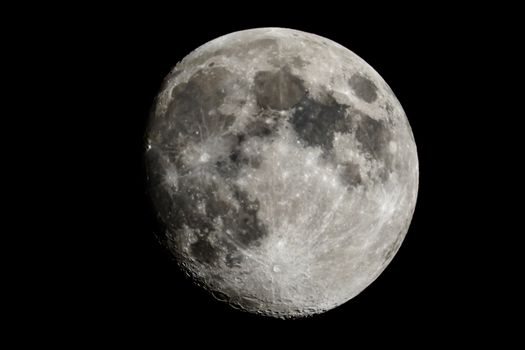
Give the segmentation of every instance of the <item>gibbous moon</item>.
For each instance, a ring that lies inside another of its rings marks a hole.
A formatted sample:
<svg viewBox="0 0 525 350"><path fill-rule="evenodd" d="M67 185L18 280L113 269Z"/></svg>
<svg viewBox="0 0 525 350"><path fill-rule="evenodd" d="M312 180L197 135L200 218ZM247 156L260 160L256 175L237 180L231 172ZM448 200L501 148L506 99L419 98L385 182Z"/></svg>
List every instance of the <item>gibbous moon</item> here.
<svg viewBox="0 0 525 350"><path fill-rule="evenodd" d="M231 305L249 312L282 318L301 317L324 312L348 301L372 283L391 261L404 239L414 211L418 187L418 158L412 131L399 101L380 75L357 55L329 39L296 30L277 28L261 28L232 33L208 42L185 57L167 76L154 105L147 132L146 159L151 196L164 230L165 243L185 272L197 283Z"/></svg>

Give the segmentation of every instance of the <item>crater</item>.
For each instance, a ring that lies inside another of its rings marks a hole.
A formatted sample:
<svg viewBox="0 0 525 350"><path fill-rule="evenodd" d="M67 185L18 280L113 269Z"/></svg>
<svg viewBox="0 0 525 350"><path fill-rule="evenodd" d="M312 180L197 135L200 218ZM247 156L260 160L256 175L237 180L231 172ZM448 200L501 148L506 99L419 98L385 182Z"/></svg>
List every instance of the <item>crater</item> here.
<svg viewBox="0 0 525 350"><path fill-rule="evenodd" d="M377 88L375 84L369 79L363 75L359 74L354 74L349 81L349 85L354 91L357 97L368 103L373 103L377 98Z"/></svg>

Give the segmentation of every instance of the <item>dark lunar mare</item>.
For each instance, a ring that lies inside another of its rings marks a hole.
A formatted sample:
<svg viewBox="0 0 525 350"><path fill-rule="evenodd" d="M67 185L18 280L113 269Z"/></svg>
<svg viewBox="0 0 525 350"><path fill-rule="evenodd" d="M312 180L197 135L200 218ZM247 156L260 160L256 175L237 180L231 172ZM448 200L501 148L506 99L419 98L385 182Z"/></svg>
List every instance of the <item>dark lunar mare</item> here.
<svg viewBox="0 0 525 350"><path fill-rule="evenodd" d="M187 82L178 84L171 92L172 98L166 113L156 118L150 127L150 134L154 138L157 145L163 149L164 153L177 168L180 173L185 173L185 166L180 157L183 149L190 142L198 142L214 134L222 133L233 124L235 117L231 115L224 115L217 110L223 102L226 95L225 90L230 82L232 75L228 70L220 67L214 67L197 71Z"/></svg>
<svg viewBox="0 0 525 350"><path fill-rule="evenodd" d="M293 110L289 122L300 139L307 146L320 146L327 161L333 161L333 142L335 133L354 133L364 152L371 158L384 161L385 169L379 174L383 180L387 178L392 162L392 156L387 150L391 135L385 123L363 114L347 105L338 103L328 90L324 92L320 101L311 97L306 90L302 80L291 73L287 66L275 70L257 72L254 81L254 91L259 110L256 117L242 132L232 133L227 132L236 117L220 114L217 109L223 102L233 75L224 68L212 66L195 73L187 82L179 84L171 91L172 99L165 114L158 119L152 127L152 134L157 136L158 147L151 149L147 157L153 199L160 215L172 234L180 234L185 226L194 232L196 240L190 246L190 253L200 263L216 266L222 250L225 257L224 263L231 268L239 266L243 258L236 246L249 247L257 244L268 234L267 229L257 216L260 204L257 199L250 199L247 194L234 185L229 186L239 207L218 198L218 186L225 186L223 181L236 178L243 167L258 168L262 159L244 153L242 145L248 140L255 138L271 138L276 134L280 121L279 110ZM188 169L180 157L181 151L191 142L198 143L214 134L223 137L230 148L226 155L204 169ZM353 187L362 183L358 164L343 163L340 175L343 182ZM353 78L349 81L360 98L373 99L374 89L363 77ZM201 181L198 175L190 175L192 171L216 171L220 182ZM174 166L179 176L177 190L165 182L169 166ZM221 232L216 232L218 217L222 220ZM203 211L196 210L197 203L204 207ZM211 234L219 238L210 241Z"/></svg>
<svg viewBox="0 0 525 350"><path fill-rule="evenodd" d="M346 162L341 165L342 169L340 176L341 181L346 185L353 187L357 186L362 184L362 178L360 173L360 169L359 165L351 162Z"/></svg>
<svg viewBox="0 0 525 350"><path fill-rule="evenodd" d="M256 73L254 80L254 91L258 105L264 108L268 108L276 110L286 110L294 106L304 97L306 92L301 79L290 73L289 68L285 66L275 71L260 71Z"/></svg>
<svg viewBox="0 0 525 350"><path fill-rule="evenodd" d="M276 136L278 128L280 116L274 111L269 111L261 109L256 116L256 119L249 123L242 132L234 134L227 134L222 136L229 141L227 143L230 147L227 156L221 158L214 164L218 172L224 179L229 179L238 177L240 170L244 167L255 169L259 168L263 159L263 155L258 155L248 154L243 150L243 146L246 141L254 138L263 139L270 139Z"/></svg>
<svg viewBox="0 0 525 350"><path fill-rule="evenodd" d="M371 80L364 76L357 73L352 76L348 82L350 86L354 91L357 97L368 103L373 103L377 98L377 88L375 84Z"/></svg>
<svg viewBox="0 0 525 350"><path fill-rule="evenodd" d="M293 127L299 138L309 146L313 147L318 146L325 152L329 152L333 146L334 132L347 133L351 131L351 116L346 111L348 106L337 103L331 95L327 94L324 101L320 102L306 95L298 104L295 111L290 120Z"/></svg>
<svg viewBox="0 0 525 350"><path fill-rule="evenodd" d="M385 165L379 172L379 177L382 181L387 179L392 170L393 156L388 150L388 145L392 137L389 127L381 120L376 120L346 104L338 103L329 91L324 91L322 101L312 98L306 93L302 99L296 106L290 122L299 138L308 146L321 148L324 158L334 165L339 165L334 163L333 145L334 137L336 132L343 134L354 133L356 138L361 145L362 149L369 158L377 160ZM342 182L350 186L356 186L362 183L362 178L359 171L359 165L349 162L341 164L343 169L340 174Z"/></svg>
<svg viewBox="0 0 525 350"><path fill-rule="evenodd" d="M169 234L176 235L181 234L184 227L191 229L197 240L190 245L191 255L198 261L205 264L216 265L219 258L221 249L225 251L225 263L230 267L238 266L242 261L242 256L236 246L247 248L258 245L263 238L268 234L267 229L257 216L260 205L258 199L251 199L246 192L234 185L231 187L237 206L233 203L222 200L218 195L218 186L225 186L214 182L204 182L197 176L179 177L177 189L172 188L164 182L165 173L165 160L155 152L148 152L150 190L154 204L162 220L168 229ZM218 242L209 239L212 234L218 238ZM176 237L165 237L169 240L177 241ZM199 205L203 206L203 211L197 209ZM218 225L218 219L222 220L222 226Z"/></svg>
<svg viewBox="0 0 525 350"><path fill-rule="evenodd" d="M223 224L218 233L219 241L223 248L227 250L225 263L231 268L242 263L242 256L238 251L237 246L246 248L258 245L261 239L268 234L266 227L256 216L260 205L257 199L249 200L247 193L233 185L234 196L238 205L238 209L231 203L222 201L217 195L216 185L204 186L199 182L188 190L192 194L182 193L176 196L175 202L181 207L180 219L197 233L198 240L191 245L191 253L201 263L214 264L218 257L217 253L220 248L210 243L209 234L219 229L215 224L219 217ZM205 213L196 213L193 204L196 196L200 196L205 206Z"/></svg>
<svg viewBox="0 0 525 350"><path fill-rule="evenodd" d="M172 98L166 113L154 120L149 130L154 146L147 152L146 159L149 172L149 184L153 201L158 212L171 235L181 234L184 227L190 228L197 239L190 246L190 253L198 261L204 264L216 265L223 250L225 257L225 263L230 267L239 266L243 258L236 246L249 247L257 244L267 233L267 229L257 217L259 203L257 199L250 199L246 193L234 185L229 186L238 205L221 200L218 196L218 186L225 186L224 181L233 179L243 166L256 167L261 160L244 154L241 145L249 137L268 137L275 132L275 125L256 121L248 125L244 133L234 134L227 132L236 117L222 114L217 110L223 102L229 85L234 77L228 70L218 67L211 67L196 72L187 82L178 84L171 92ZM227 155L205 168L188 168L180 156L189 143L199 143L214 135L223 137L230 149ZM217 172L218 178L217 182L202 181L198 171ZM176 189L166 181L170 167L176 170L178 181ZM221 232L216 232L218 228L217 221L220 217L222 221ZM165 237L165 241L179 241L174 237ZM203 211L197 210L197 203L204 207ZM218 238L210 240L212 234Z"/></svg>
<svg viewBox="0 0 525 350"><path fill-rule="evenodd" d="M355 135L357 139L360 143L363 150L369 157L383 162L384 166L379 173L380 180L386 180L392 171L393 161L393 156L388 149L389 143L392 139L392 135L385 121L381 120L376 120L366 115L362 115L357 127Z"/></svg>

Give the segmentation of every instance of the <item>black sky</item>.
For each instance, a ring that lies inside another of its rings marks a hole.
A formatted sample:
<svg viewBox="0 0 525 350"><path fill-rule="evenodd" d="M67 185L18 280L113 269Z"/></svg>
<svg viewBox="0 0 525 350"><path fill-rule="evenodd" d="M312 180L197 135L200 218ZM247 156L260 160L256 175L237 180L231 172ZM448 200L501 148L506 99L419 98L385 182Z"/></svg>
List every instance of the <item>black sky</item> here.
<svg viewBox="0 0 525 350"><path fill-rule="evenodd" d="M197 340L214 343L217 339L206 339L206 332L214 330L228 338L233 332L264 339L270 332L331 334L335 338L346 335L374 342L383 335L400 345L416 333L429 340L445 342L453 336L466 334L465 324L482 321L489 311L486 300L472 290L473 282L489 270L477 264L477 241L484 239L479 226L479 214L471 203L484 200L479 190L481 183L470 173L481 164L472 138L486 122L485 116L474 112L472 105L481 98L473 92L481 57L487 53L482 47L490 42L483 15L474 9L461 10L453 8L367 9L328 7L285 11L283 7L261 8L262 4L247 4L219 10L203 4L201 8L177 7L144 9L139 6L115 8L76 8L43 21L44 29L30 34L36 44L28 48L31 54L43 55L39 63L50 68L39 77L53 87L53 99L47 102L57 111L48 139L53 149L45 163L46 167L59 169L49 174L65 193L60 197L50 185L46 197L60 205L57 231L64 232L55 248L60 252L51 257L54 277L40 277L50 287L42 295L42 318L52 314L61 319L71 334L118 334L151 331L160 337L200 333ZM416 211L407 237L393 261L377 280L358 296L342 306L319 316L295 321L267 319L239 312L216 301L186 280L169 255L158 244L153 233L156 227L146 192L142 159L144 130L151 105L164 77L175 64L194 49L210 40L233 31L264 26L286 27L314 33L336 41L362 57L386 80L402 104L414 132L420 163L420 187Z"/></svg>

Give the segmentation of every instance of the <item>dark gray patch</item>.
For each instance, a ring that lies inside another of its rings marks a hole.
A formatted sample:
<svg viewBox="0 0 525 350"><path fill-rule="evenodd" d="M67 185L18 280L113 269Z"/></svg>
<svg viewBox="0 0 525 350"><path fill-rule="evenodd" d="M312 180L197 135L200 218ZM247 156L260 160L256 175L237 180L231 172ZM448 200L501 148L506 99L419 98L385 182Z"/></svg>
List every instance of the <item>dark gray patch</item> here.
<svg viewBox="0 0 525 350"><path fill-rule="evenodd" d="M357 96L358 97L368 103L374 102L377 98L377 88L375 84L370 80L366 77L360 74L356 73L351 78L349 81L350 86L354 91Z"/></svg>
<svg viewBox="0 0 525 350"><path fill-rule="evenodd" d="M356 137L363 147L363 149L377 159L383 154L390 139L390 133L384 125L384 122L380 120L376 120L366 115L363 115L358 125L356 132Z"/></svg>
<svg viewBox="0 0 525 350"><path fill-rule="evenodd" d="M236 187L234 194L239 204L239 208L234 218L228 216L228 219L234 219L233 222L228 223L224 226L229 226L233 233L234 238L240 243L245 246L249 246L253 244L257 244L260 240L260 239L268 235L267 229L263 223L257 218L257 213L260 207L260 203L257 199L253 200L249 198L247 193L237 188Z"/></svg>
<svg viewBox="0 0 525 350"><path fill-rule="evenodd" d="M197 213L195 210L189 209L185 210L186 218L186 224L198 232L199 240L207 240L208 233L204 233L209 229L214 230L213 224L209 227L215 217L221 217L223 222L224 232L220 235L227 235L226 231L230 231L228 235L232 237L234 241L242 246L248 247L252 245L257 245L261 238L265 237L268 233L266 227L256 216L260 206L258 199L250 200L246 192L245 192L234 186L234 196L238 203L238 208L229 203L222 202L215 197L217 192L209 192L205 194L206 214ZM234 245L227 243L223 239L221 244L228 250L230 264L235 264L236 261L240 263L240 258ZM199 217L189 223L187 218L193 218L194 214ZM184 205L194 206L194 202L184 203Z"/></svg>
<svg viewBox="0 0 525 350"><path fill-rule="evenodd" d="M263 159L259 156L249 155L239 149L236 149L229 155L229 159L232 163L236 164L240 167L246 166L252 168L259 168L260 165Z"/></svg>
<svg viewBox="0 0 525 350"><path fill-rule="evenodd" d="M241 258L235 246L227 241L227 236L239 245L247 247L258 244L259 240L267 235L267 229L257 217L259 206L258 200L250 200L247 193L233 186L234 196L238 205L223 201L218 196L218 185L201 183L198 178L182 177L179 181L178 191L172 191L163 186L153 188L152 195L153 202L159 211L162 221L169 226L171 232L179 234L184 227L190 228L194 234L196 241L190 245L190 253L198 261L205 264L216 264L221 250L226 249L226 263L232 266L239 263ZM223 223L224 232L216 232L217 228L216 221L219 217ZM208 239L212 233L219 237L218 243L213 243ZM196 209L198 204L203 205L205 210L201 211Z"/></svg>
<svg viewBox="0 0 525 350"><path fill-rule="evenodd" d="M257 72L254 81L254 90L258 105L264 108L268 108L278 110L286 110L296 105L304 96L306 92L302 82L299 78L289 72L288 68L283 68L277 71L261 71Z"/></svg>
<svg viewBox="0 0 525 350"><path fill-rule="evenodd" d="M391 154L388 150L388 145L392 138L391 133L383 121L374 119L366 115L363 115L357 126L356 137L360 143L364 152L365 152L372 158L384 162L385 166L380 172L379 176L384 180L387 178L391 170L393 159Z"/></svg>
<svg viewBox="0 0 525 350"><path fill-rule="evenodd" d="M243 164L237 159L240 158L241 146L245 139L245 135L243 134L237 135L229 134L224 136L227 140L228 138L230 147L228 153L224 156L219 159L215 164L215 168L221 177L228 179L236 178Z"/></svg>
<svg viewBox="0 0 525 350"><path fill-rule="evenodd" d="M268 137L275 133L276 129L274 126L264 122L264 121L257 120L247 126L247 134L251 135L252 136L264 138L264 137Z"/></svg>
<svg viewBox="0 0 525 350"><path fill-rule="evenodd" d="M328 93L323 103L317 101L306 96L298 105L290 121L298 136L310 146L320 146L323 150L328 151L332 149L333 144L334 133L337 132L345 133L350 131L351 124L350 117L346 112L346 106L338 103Z"/></svg>
<svg viewBox="0 0 525 350"><path fill-rule="evenodd" d="M354 187L359 185L362 183L362 179L360 173L360 169L358 164L357 164L349 162L342 164L343 168L341 174L341 179L344 184Z"/></svg>
<svg viewBox="0 0 525 350"><path fill-rule="evenodd" d="M231 73L223 68L215 67L197 72L190 78L188 82L177 85L172 91L172 100L165 115L155 122L155 132L159 133L161 137L160 144L174 163L182 166L178 157L183 147L190 141L197 142L213 134L219 134L225 131L233 124L236 117L219 113L217 109L222 103L226 95L224 91L227 87Z"/></svg>
<svg viewBox="0 0 525 350"><path fill-rule="evenodd" d="M218 258L218 251L208 239L209 236L215 229L214 217L220 216L229 214L230 206L216 197L217 189L215 185L205 185L196 180L189 177L184 177L179 180L179 189L176 191L170 191L164 186L159 186L153 189L153 201L158 209L162 209L161 214L162 221L169 227L171 232L179 232L186 226L193 230L197 240L190 247L191 254L199 261L206 264L211 264ZM206 214L200 212L195 209L198 203L204 203L206 210Z"/></svg>
<svg viewBox="0 0 525 350"><path fill-rule="evenodd" d="M356 131L356 138L361 143L363 150L373 156L374 158L379 159L386 153L388 144L391 137L390 133L387 127L385 127L384 122L380 120L376 120L366 115L362 115Z"/></svg>
<svg viewBox="0 0 525 350"><path fill-rule="evenodd" d="M224 178L235 178L237 177L240 170L240 164L237 163L232 161L228 158L224 158L219 160L215 163L215 169L216 167L218 173Z"/></svg>
<svg viewBox="0 0 525 350"><path fill-rule="evenodd" d="M259 118L247 124L245 132L248 136L264 138L269 137L275 135L278 129L278 118L280 117L276 112L271 113L267 113L264 111L257 117Z"/></svg>
<svg viewBox="0 0 525 350"><path fill-rule="evenodd" d="M230 268L240 267L243 260L243 258L241 254L240 254L237 249L235 252L231 252L226 255L225 264Z"/></svg>
<svg viewBox="0 0 525 350"><path fill-rule="evenodd" d="M249 134L238 134L236 135L230 135L224 136L231 139L231 146L230 150L226 156L219 159L215 164L217 172L224 178L228 179L237 177L241 168L245 166L253 168L258 168L262 161L261 157L256 157L243 152L242 145L246 140L246 139Z"/></svg>
<svg viewBox="0 0 525 350"><path fill-rule="evenodd" d="M211 69L202 70L193 75L187 83L182 83L176 86L172 91L172 100L165 116L173 125L173 129L175 129L180 133L192 137L196 139L200 138L199 133L221 132L232 124L234 120L233 116L216 113L216 109L222 104L226 95L225 91L227 87L231 73L224 68L216 67Z"/></svg>
<svg viewBox="0 0 525 350"><path fill-rule="evenodd" d="M293 58L292 56L291 63L292 65L299 68L304 68L309 62L305 60L300 56L294 56Z"/></svg>
<svg viewBox="0 0 525 350"><path fill-rule="evenodd" d="M212 264L218 257L218 251L208 240L204 239L198 240L190 246L190 250L193 257L200 262L208 264Z"/></svg>
<svg viewBox="0 0 525 350"><path fill-rule="evenodd" d="M222 215L226 215L228 211L228 205L215 197L216 189L216 185L205 185L189 177L181 177L179 181L179 189L175 192L171 194L171 201L173 204L173 211L170 216L170 221L177 224L179 229L185 225L194 230L198 237L204 237L214 230L214 225L213 218ZM206 207L206 215L194 209L198 203L203 203Z"/></svg>

